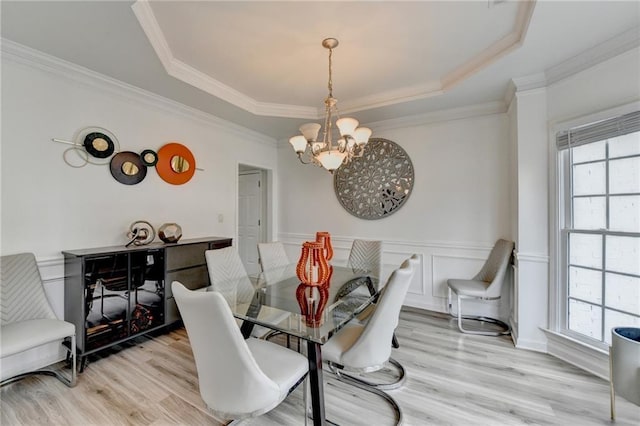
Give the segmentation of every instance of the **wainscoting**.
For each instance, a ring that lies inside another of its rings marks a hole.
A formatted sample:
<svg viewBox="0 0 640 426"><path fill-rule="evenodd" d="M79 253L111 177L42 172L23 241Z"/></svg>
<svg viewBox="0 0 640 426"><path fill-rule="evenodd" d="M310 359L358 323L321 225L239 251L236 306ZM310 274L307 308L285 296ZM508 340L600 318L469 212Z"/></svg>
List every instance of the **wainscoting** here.
<svg viewBox="0 0 640 426"><path fill-rule="evenodd" d="M492 249L492 245L469 242L439 242L435 241L417 242L384 240L383 245L383 280L408 257L415 253L420 256L421 264L419 272L414 278L405 301L406 306L437 312L447 312L447 278L471 278L478 272ZM480 303L472 301L465 302L465 313L499 317L507 321L510 315L511 287L512 278L510 272L507 279L508 283L503 288L502 300L495 302ZM284 244L289 258L293 260L299 258L301 243L314 239L313 235L280 233L279 240ZM334 249L334 263L346 265L352 242L355 237L331 236Z"/></svg>

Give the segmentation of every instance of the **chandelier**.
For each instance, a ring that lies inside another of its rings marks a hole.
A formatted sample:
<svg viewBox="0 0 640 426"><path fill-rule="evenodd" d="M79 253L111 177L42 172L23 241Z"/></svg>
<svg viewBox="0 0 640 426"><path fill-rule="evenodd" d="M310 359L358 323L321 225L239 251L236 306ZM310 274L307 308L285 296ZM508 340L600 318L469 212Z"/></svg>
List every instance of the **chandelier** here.
<svg viewBox="0 0 640 426"><path fill-rule="evenodd" d="M334 38L327 38L322 41L322 46L329 50L329 60L328 97L324 100L325 108L324 127L321 140L317 138L322 127L319 123L305 123L299 129L302 134L293 137L289 140L300 161L304 164L312 164L323 167L328 171L332 173L342 165L347 163L354 158L362 156L366 145L372 132L368 127L358 127L359 123L357 119L345 117L340 118L337 106L337 99L333 97L332 88L332 52L338 45L338 40ZM340 137L334 143L333 136L333 121L336 117L335 125L339 131Z"/></svg>

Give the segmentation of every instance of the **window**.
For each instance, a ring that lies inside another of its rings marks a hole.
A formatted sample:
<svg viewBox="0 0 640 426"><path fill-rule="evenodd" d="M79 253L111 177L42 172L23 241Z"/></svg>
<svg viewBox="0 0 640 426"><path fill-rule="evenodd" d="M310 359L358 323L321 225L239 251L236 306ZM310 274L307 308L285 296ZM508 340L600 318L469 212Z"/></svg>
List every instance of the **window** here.
<svg viewBox="0 0 640 426"><path fill-rule="evenodd" d="M640 326L640 111L557 133L557 144L561 165L560 181L561 197L559 204L561 210L559 262L562 300L564 309L561 321L562 331L585 342L602 347L610 343L612 326Z"/></svg>

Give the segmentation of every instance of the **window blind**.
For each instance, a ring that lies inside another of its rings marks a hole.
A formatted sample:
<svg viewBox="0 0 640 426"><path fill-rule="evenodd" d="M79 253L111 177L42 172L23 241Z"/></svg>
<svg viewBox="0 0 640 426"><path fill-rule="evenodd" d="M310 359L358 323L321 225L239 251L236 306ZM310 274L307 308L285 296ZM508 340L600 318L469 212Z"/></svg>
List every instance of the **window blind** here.
<svg viewBox="0 0 640 426"><path fill-rule="evenodd" d="M582 145L620 136L631 133L640 131L640 111L637 111L614 118L608 119L563 131L557 133L556 138L556 142L558 150L562 150Z"/></svg>

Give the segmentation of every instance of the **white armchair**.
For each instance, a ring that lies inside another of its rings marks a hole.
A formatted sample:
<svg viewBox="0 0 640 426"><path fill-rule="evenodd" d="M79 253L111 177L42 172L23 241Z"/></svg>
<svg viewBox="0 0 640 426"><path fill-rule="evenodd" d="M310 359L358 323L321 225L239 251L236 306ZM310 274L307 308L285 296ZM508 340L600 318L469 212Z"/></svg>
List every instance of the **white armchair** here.
<svg viewBox="0 0 640 426"><path fill-rule="evenodd" d="M0 277L0 359L21 353L34 348L50 343L68 339L68 347L71 364L71 371L68 377L57 371L46 369L40 369L19 374L2 380L1 386L14 382L32 374L41 374L54 376L68 386L73 387L76 383L76 358L75 325L57 318L46 297L35 257L31 252L21 254L2 256L0 260L1 279Z"/></svg>

